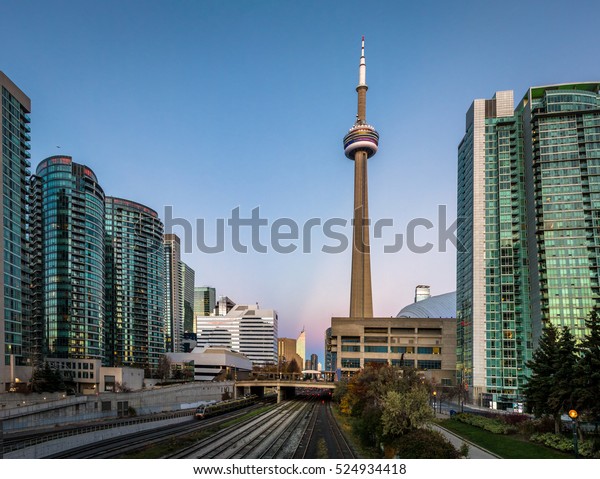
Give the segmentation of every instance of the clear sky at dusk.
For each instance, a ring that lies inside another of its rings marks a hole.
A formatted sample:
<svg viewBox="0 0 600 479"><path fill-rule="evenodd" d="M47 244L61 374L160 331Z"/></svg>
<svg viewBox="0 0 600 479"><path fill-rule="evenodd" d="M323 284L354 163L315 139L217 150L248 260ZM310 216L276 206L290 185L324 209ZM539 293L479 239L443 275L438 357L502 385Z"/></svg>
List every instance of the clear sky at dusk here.
<svg viewBox="0 0 600 479"><path fill-rule="evenodd" d="M217 218L229 219L236 207L245 218L257 207L270 226L262 228L260 237L268 252L234 252L227 227L223 253L204 254L195 247L181 258L196 271L196 285L211 285L238 303L255 304L279 311L279 336L294 337L305 327L308 354L315 352L323 362L323 336L331 317L349 314L350 250L336 254L323 253L320 247L337 243L313 228L311 253L302 253L302 239L281 242L300 246L290 254L276 253L269 244L271 224L279 218L291 218L301 227L310 218L352 218L353 163L344 157L341 139L354 122L361 35L366 39L367 77L367 119L381 134L379 153L369 161L369 206L371 219L392 219L395 227L385 229L383 239L372 239L372 267L375 315L392 316L412 300L416 284L430 284L434 295L455 290L455 249L448 243L445 252L438 250L438 205L447 205L447 224L456 220L456 149L464 133L465 114L474 98L491 98L495 91L513 89L518 102L529 86L600 80L597 43L598 1L409 2L393 1L131 1L58 1L0 0L0 69L32 99L32 171L45 157L63 153L93 169L106 193L152 206L164 220L166 206L172 206L174 215L194 223L199 217L207 222L207 243L213 244ZM394 233L404 233L410 219L427 218L436 226L429 231L418 229L417 244L432 242L435 250L423 255L404 248L396 254L384 253L383 246L392 243ZM243 230L242 240L250 245L250 234ZM351 236L350 226L336 229Z"/></svg>

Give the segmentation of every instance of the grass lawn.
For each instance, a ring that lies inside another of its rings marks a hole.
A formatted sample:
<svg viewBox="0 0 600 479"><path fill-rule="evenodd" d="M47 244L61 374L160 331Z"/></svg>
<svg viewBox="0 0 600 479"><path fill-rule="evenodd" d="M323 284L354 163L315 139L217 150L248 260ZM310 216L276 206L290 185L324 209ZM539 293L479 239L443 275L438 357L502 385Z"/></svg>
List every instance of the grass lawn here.
<svg viewBox="0 0 600 479"><path fill-rule="evenodd" d="M438 420L439 425L492 452L506 459L564 459L573 458L573 456L538 444L532 443L523 438L516 435L507 435L495 434L475 426L450 419Z"/></svg>

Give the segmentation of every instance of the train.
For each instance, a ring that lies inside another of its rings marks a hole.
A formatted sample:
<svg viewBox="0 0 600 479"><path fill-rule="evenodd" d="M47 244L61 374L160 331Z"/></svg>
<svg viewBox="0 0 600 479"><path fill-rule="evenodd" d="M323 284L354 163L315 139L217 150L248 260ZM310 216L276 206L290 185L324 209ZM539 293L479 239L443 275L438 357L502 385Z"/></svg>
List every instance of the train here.
<svg viewBox="0 0 600 479"><path fill-rule="evenodd" d="M200 420L221 414L248 406L256 402L259 397L255 395L251 395L240 398L227 400L211 404L202 405L195 409L195 417Z"/></svg>

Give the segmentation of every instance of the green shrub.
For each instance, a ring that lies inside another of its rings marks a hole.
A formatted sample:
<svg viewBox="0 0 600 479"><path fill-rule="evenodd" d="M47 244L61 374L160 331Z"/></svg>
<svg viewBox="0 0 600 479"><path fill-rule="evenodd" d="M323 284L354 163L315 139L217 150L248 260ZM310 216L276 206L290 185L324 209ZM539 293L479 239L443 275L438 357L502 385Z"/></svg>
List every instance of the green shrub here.
<svg viewBox="0 0 600 479"><path fill-rule="evenodd" d="M573 452L573 439L562 435L551 433L544 433L542 434L534 434L530 437L530 441L542 444L548 447L565 452ZM593 441L578 441L578 453L583 457L593 457Z"/></svg>
<svg viewBox="0 0 600 479"><path fill-rule="evenodd" d="M502 420L477 415L464 413L460 413L452 417L459 421L475 426L496 434L508 434L513 433L517 430L515 427L507 425Z"/></svg>
<svg viewBox="0 0 600 479"><path fill-rule="evenodd" d="M427 429L418 429L409 432L400 437L394 439L387 446L394 450L396 457L404 459L453 459L460 458L460 452L455 449L452 445L441 433Z"/></svg>
<svg viewBox="0 0 600 479"><path fill-rule="evenodd" d="M469 454L469 445L463 442L459 450L460 456L466 458L468 458Z"/></svg>

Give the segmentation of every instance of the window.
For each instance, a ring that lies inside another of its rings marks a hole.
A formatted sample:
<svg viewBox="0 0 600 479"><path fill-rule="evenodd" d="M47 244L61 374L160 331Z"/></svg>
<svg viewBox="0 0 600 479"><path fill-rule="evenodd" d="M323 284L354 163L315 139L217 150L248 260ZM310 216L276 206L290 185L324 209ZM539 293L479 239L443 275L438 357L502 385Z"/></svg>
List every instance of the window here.
<svg viewBox="0 0 600 479"><path fill-rule="evenodd" d="M350 345L342 345L342 351L347 352L360 352L360 347L359 345L355 346Z"/></svg>
<svg viewBox="0 0 600 479"><path fill-rule="evenodd" d="M414 352L414 347L410 346L406 347L407 346L392 346L391 348L391 352L394 353L402 353L413 354Z"/></svg>
<svg viewBox="0 0 600 479"><path fill-rule="evenodd" d="M388 353L388 347L386 346L365 346L364 351L367 352L387 353Z"/></svg>
<svg viewBox="0 0 600 479"><path fill-rule="evenodd" d="M345 368L360 368L360 359L358 358L342 358L341 361L341 366Z"/></svg>
<svg viewBox="0 0 600 479"><path fill-rule="evenodd" d="M441 361L429 360L418 360L417 363L417 368L420 369L426 370L431 369L441 369Z"/></svg>
<svg viewBox="0 0 600 479"><path fill-rule="evenodd" d="M364 338L364 342L367 343L388 343L388 338L385 336L365 336Z"/></svg>

